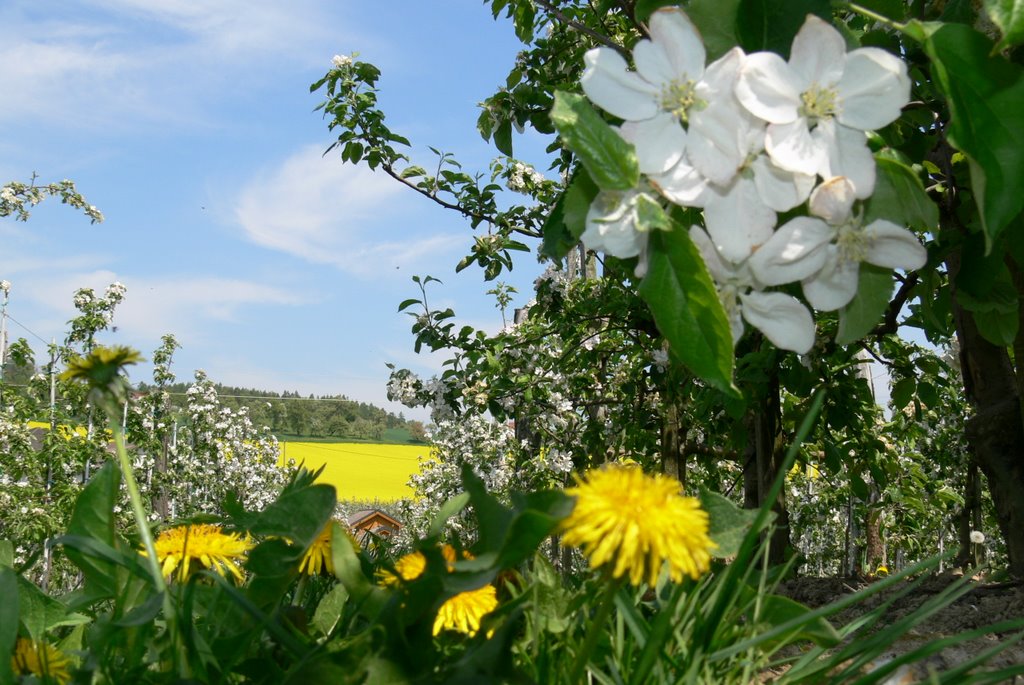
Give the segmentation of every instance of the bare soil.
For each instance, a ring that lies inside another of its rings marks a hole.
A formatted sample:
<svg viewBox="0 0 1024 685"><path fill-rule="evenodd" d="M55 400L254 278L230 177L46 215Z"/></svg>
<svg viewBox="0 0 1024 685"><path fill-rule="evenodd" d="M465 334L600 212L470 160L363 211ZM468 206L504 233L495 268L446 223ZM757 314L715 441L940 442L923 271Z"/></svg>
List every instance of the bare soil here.
<svg viewBox="0 0 1024 685"><path fill-rule="evenodd" d="M988 583L981 579L973 579L968 593L922 621L897 640L878 661L878 665L937 640L1010 620L1024 618L1024 582ZM996 644L1014 636L1020 630L1004 633L991 633L944 649L910 668L900 669L884 685L902 685L927 680L931 673L941 673L957 666ZM799 578L783 582L777 592L813 608L824 606L867 586L871 580L847 580L832 578ZM911 613L958 578L951 572L930 577L906 596L896 599L880 622L889 626ZM906 586L895 585L829 618L836 627L844 626L865 613L877 608ZM1024 664L1024 639L1010 646L994 657L984 666L984 670L995 670ZM1024 685L1024 676L1003 682Z"/></svg>

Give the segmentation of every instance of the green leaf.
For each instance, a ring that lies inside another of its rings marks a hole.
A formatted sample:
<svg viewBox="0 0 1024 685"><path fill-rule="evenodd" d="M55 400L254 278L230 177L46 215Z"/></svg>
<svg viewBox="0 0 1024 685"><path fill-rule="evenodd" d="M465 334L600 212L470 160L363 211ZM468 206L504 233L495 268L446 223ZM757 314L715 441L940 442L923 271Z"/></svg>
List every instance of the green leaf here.
<svg viewBox="0 0 1024 685"><path fill-rule="evenodd" d="M903 0L861 0L856 4L894 21L901 21L906 18L910 6Z"/></svg>
<svg viewBox="0 0 1024 685"><path fill-rule="evenodd" d="M501 504L494 496L487 492L484 482L474 473L472 467L467 463L463 463L461 476L464 489L469 495L478 519L479 527L479 539L484 551L498 550L504 541L505 536L513 517L511 510Z"/></svg>
<svg viewBox="0 0 1024 685"><path fill-rule="evenodd" d="M997 277L984 295L979 297L964 289L958 290L956 300L966 310L971 312L979 331L984 338L993 344L1001 346L1011 346L1017 335L1020 320L1018 305L1018 295L1008 270L1000 263Z"/></svg>
<svg viewBox="0 0 1024 685"><path fill-rule="evenodd" d="M1017 335L1019 328L1019 318L1016 312L994 311L980 311L974 313L974 319L979 331L984 338L993 344L1006 347L1011 346Z"/></svg>
<svg viewBox="0 0 1024 685"><path fill-rule="evenodd" d="M18 578L18 596L21 608L20 613L21 621L32 640L40 640L46 631L54 627L75 625L87 623L92 619L84 615L70 612L63 603L46 595L32 583L22 578Z"/></svg>
<svg viewBox="0 0 1024 685"><path fill-rule="evenodd" d="M578 238L572 236L566 225L564 211L567 193L563 193L552 207L547 216L542 227L542 244L539 253L553 259L559 260L566 256L578 242Z"/></svg>
<svg viewBox="0 0 1024 685"><path fill-rule="evenodd" d="M740 0L736 22L737 35L741 46L748 52L767 50L775 52L788 59L793 39L804 23L808 14L813 14L831 23L831 6L829 0Z"/></svg>
<svg viewBox="0 0 1024 685"><path fill-rule="evenodd" d="M456 515L464 509L470 500L470 495L464 492L446 501L441 507L431 524L428 533L428 537L442 536L447 520Z"/></svg>
<svg viewBox="0 0 1024 685"><path fill-rule="evenodd" d="M919 177L909 166L888 157L876 156L876 166L877 172L875 189L867 204L865 215L865 224L880 218L898 224L921 230L937 231L939 214L937 205L929 198Z"/></svg>
<svg viewBox="0 0 1024 685"><path fill-rule="evenodd" d="M984 0L985 9L991 19L1001 30L1003 37L995 47L994 51L1001 51L1021 44L1024 40L1024 0Z"/></svg>
<svg viewBox="0 0 1024 685"><path fill-rule="evenodd" d="M0 541L0 568L7 567L13 567L14 559L14 546L12 541L4 539Z"/></svg>
<svg viewBox="0 0 1024 685"><path fill-rule="evenodd" d="M513 155L512 134L512 126L510 121L506 119L501 122L494 131L493 137L494 143L497 149L504 154L511 157Z"/></svg>
<svg viewBox="0 0 1024 685"><path fill-rule="evenodd" d="M93 539L112 549L117 548L113 510L118 501L121 475L115 461L108 461L93 476L79 495L73 510L67 531L69 536ZM115 594L117 579L113 563L100 557L84 553L79 547L65 546L65 554L83 572L88 590L95 595L109 597Z"/></svg>
<svg viewBox="0 0 1024 685"><path fill-rule="evenodd" d="M613 130L583 96L557 91L551 113L551 118L567 148L577 155L595 183L603 190L629 190L635 188L639 181L639 167L633 147Z"/></svg>
<svg viewBox="0 0 1024 685"><path fill-rule="evenodd" d="M694 0L687 6L687 14L699 31L704 41L709 63L727 52L738 43L737 32L737 22L741 0Z"/></svg>
<svg viewBox="0 0 1024 685"><path fill-rule="evenodd" d="M304 550L319 534L330 518L337 503L334 486L313 482L320 472L311 472L306 469L299 469L274 501L261 512L254 513L232 510L233 523L255 535L285 538Z"/></svg>
<svg viewBox="0 0 1024 685"><path fill-rule="evenodd" d="M840 311L836 343L840 345L848 345L860 339L872 330L881 318L888 306L893 289L893 279L891 270L864 263L860 268L857 292L853 300Z"/></svg>
<svg viewBox="0 0 1024 685"><path fill-rule="evenodd" d="M851 490L856 497L863 501L867 501L870 496L870 491L867 484L859 474L852 474L850 480Z"/></svg>
<svg viewBox="0 0 1024 685"><path fill-rule="evenodd" d="M654 12L664 7L678 5L678 0L639 0L635 3L634 16L638 22L647 23Z"/></svg>
<svg viewBox="0 0 1024 685"><path fill-rule="evenodd" d="M11 659L9 655L13 654L19 627L19 604L18 577L10 566L0 565L0 595L3 599L0 603L0 655L4 655L0 660L0 684L5 685L13 682L13 675L11 667Z"/></svg>
<svg viewBox="0 0 1024 685"><path fill-rule="evenodd" d="M718 558L734 557L738 552L739 548L751 525L758 516L758 511L742 509L722 495L710 491L702 490L700 496L702 507L709 513L709 535L718 547L713 551L713 555Z"/></svg>
<svg viewBox="0 0 1024 685"><path fill-rule="evenodd" d="M935 409L939 409L939 396L936 388L932 383L921 381L917 386L917 391L920 401L930 408Z"/></svg>
<svg viewBox="0 0 1024 685"><path fill-rule="evenodd" d="M564 207L564 224L570 235L578 241L586 229L586 217L589 211L591 204L598 193L599 189L584 168L579 168L574 174L564 195L565 202Z"/></svg>
<svg viewBox="0 0 1024 685"><path fill-rule="evenodd" d="M793 600L783 596L769 594L761 597L761 612L758 618L773 627L806 617L811 613L811 609ZM809 618L803 623L794 629L791 634L778 637L777 642L785 644L801 638L809 640L820 646L831 647L840 643L842 638L833 626L824 618L819 616Z"/></svg>
<svg viewBox="0 0 1024 685"><path fill-rule="evenodd" d="M701 256L686 231L676 223L672 233L657 231L650 233L648 248L648 270L639 287L640 295L649 305L659 330L668 341L673 355L697 376L726 394L739 395L732 378L734 357L731 331L717 292Z"/></svg>
<svg viewBox="0 0 1024 685"><path fill-rule="evenodd" d="M336 584L320 601L315 611L311 624L324 636L328 637L340 619L349 597L349 593L342 584Z"/></svg>
<svg viewBox="0 0 1024 685"><path fill-rule="evenodd" d="M915 378L908 377L899 380L892 386L891 393L891 402L894 409L899 410L906 406L910 401L915 393L917 383Z"/></svg>
<svg viewBox="0 0 1024 685"><path fill-rule="evenodd" d="M983 35L964 25L948 23L931 32L924 41L924 48L932 62L934 79L948 102L951 113L947 136L951 144L967 156L973 191L978 200L981 218L989 249L1002 231L1024 207L1024 78L1020 67L998 56L990 57L992 43Z"/></svg>

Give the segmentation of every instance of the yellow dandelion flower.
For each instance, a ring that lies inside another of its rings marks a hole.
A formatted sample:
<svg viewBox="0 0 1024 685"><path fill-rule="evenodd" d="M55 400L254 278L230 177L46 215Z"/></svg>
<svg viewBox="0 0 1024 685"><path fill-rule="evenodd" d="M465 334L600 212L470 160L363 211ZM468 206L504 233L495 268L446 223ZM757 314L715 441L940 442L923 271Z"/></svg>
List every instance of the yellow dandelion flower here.
<svg viewBox="0 0 1024 685"><path fill-rule="evenodd" d="M443 629L452 630L472 636L478 632L481 618L496 608L498 603L495 586L487 585L478 589L461 593L446 600L439 609L433 627L433 635L438 635ZM388 571L381 571L379 576L382 584L392 586L398 584L399 580L410 581L422 575L426 568L426 556L421 552L413 552L398 559L395 564L396 575ZM447 562L449 572L453 571L457 556L454 548L450 545L444 545L441 549L442 556ZM473 557L464 551L463 557L469 559Z"/></svg>
<svg viewBox="0 0 1024 685"><path fill-rule="evenodd" d="M69 671L70 660L68 656L56 648L44 642L37 642L24 638L18 638L11 664L12 669L15 675L33 675L47 682L55 682L59 685L66 685L71 679Z"/></svg>
<svg viewBox="0 0 1024 685"><path fill-rule="evenodd" d="M245 557L246 553L255 546L248 536L243 537L235 533L223 533L220 526L208 524L183 525L163 531L155 540L155 549L164 575L167 579L178 568L177 579L182 580L187 578L194 562L205 568L212 569L222 576L229 572L241 583L244 579L237 562Z"/></svg>
<svg viewBox="0 0 1024 685"><path fill-rule="evenodd" d="M398 584L399 580L410 581L416 579L425 571L427 561L425 555L418 551L404 555L395 562L395 569L398 575L386 570L379 571L379 579L383 585L392 586ZM442 555L448 563L448 570L452 572L456 558L456 552L452 546L446 544L441 549ZM469 559L468 554L463 555Z"/></svg>
<svg viewBox="0 0 1024 685"><path fill-rule="evenodd" d="M461 593L450 598L443 603L439 609L433 627L433 635L438 635L443 629L452 630L466 634L471 637L479 631L481 619L496 608L498 604L495 587L491 585L486 585L478 589Z"/></svg>
<svg viewBox="0 0 1024 685"><path fill-rule="evenodd" d="M663 562L668 561L669 576L678 583L685 576L698 579L710 567L710 551L716 547L708 535L709 520L698 499L682 496L680 483L673 478L659 474L647 475L640 468L612 465L589 473L576 486L565 490L577 500L573 512L560 524L564 544L581 548L594 568L609 566L614 579L628 575L632 584L637 585L646 580L649 585L655 584Z"/></svg>
<svg viewBox="0 0 1024 685"><path fill-rule="evenodd" d="M334 571L331 544L334 525L334 521L329 521L305 552L299 567L299 574L305 573L312 576L318 575L322 572L333 575Z"/></svg>

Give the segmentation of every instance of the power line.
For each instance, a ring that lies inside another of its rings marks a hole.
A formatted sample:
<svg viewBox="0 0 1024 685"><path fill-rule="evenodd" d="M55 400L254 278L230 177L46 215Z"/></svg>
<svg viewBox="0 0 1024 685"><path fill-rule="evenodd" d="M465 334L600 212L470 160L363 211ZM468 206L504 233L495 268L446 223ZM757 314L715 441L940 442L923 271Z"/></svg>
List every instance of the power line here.
<svg viewBox="0 0 1024 685"><path fill-rule="evenodd" d="M13 322L44 344L49 345L51 342L46 340L13 317L7 313L6 318Z"/></svg>
<svg viewBox="0 0 1024 685"><path fill-rule="evenodd" d="M311 397L313 398L299 397L265 396L241 395L230 395L218 393L218 398L249 399L263 400L268 402L285 400L290 401L300 400L305 401L340 402L345 402L355 404L371 404L364 402L343 398L333 398ZM168 392L167 394L175 396L187 396L188 392Z"/></svg>

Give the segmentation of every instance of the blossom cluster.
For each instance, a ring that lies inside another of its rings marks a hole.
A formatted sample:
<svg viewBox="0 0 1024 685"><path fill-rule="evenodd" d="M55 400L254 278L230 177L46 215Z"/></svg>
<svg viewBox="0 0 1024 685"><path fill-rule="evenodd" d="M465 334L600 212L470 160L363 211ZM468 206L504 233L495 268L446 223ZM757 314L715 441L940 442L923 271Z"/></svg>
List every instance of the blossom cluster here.
<svg viewBox="0 0 1024 685"><path fill-rule="evenodd" d="M93 223L102 222L104 218L102 212L88 202L77 190L74 183L67 179L54 183L43 185L36 185L34 175L31 183L9 182L0 187L0 217L14 216L16 220L25 221L29 218L31 209L48 197L59 197L62 202L82 211L88 216Z"/></svg>
<svg viewBox="0 0 1024 685"><path fill-rule="evenodd" d="M638 41L632 53L635 70L614 50L603 46L586 53L582 88L591 101L623 122L617 132L634 147L639 167L646 180L630 191L601 190L590 206L582 239L587 248L622 258L638 257L643 271L648 237L638 215L641 202L660 197L676 205L703 209L704 227L692 226L689 232L717 286L736 343L749 323L780 348L806 353L813 345L815 332L812 314L798 298L767 288L800 282L806 301L820 311L839 310L856 295L861 262L894 269L919 269L926 263L926 252L912 232L887 220L864 221L862 204L874 191L876 170L866 133L894 122L908 101L911 84L904 61L879 48L867 47L847 51L842 34L822 19L809 15L794 40L788 61L772 52L745 53L736 47L709 65L698 31L682 10L667 7L652 14L649 39ZM778 215L806 204L808 212L776 227Z"/></svg>

